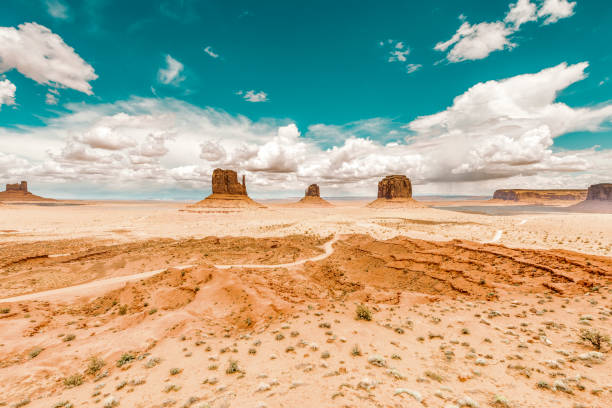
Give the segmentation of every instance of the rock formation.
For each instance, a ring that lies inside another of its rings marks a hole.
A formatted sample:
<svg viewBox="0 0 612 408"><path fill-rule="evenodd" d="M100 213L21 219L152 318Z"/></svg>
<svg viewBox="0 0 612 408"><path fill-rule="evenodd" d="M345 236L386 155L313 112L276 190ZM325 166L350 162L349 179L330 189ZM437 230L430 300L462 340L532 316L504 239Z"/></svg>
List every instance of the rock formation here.
<svg viewBox="0 0 612 408"><path fill-rule="evenodd" d="M389 175L382 179L378 184L378 199L368 204L368 207L378 208L379 207L425 207L412 199L412 186L409 178L403 175Z"/></svg>
<svg viewBox="0 0 612 408"><path fill-rule="evenodd" d="M602 183L598 184L589 186L586 200L591 201L589 200L612 201L612 183Z"/></svg>
<svg viewBox="0 0 612 408"><path fill-rule="evenodd" d="M318 185L316 184L312 184L306 189L305 193L305 197L320 197L320 190Z"/></svg>
<svg viewBox="0 0 612 408"><path fill-rule="evenodd" d="M10 184L6 184L5 191L0 192L0 201L11 201L15 202L28 201L56 201L51 199L41 197L33 194L28 191L28 186L26 181L21 181L20 183Z"/></svg>
<svg viewBox="0 0 612 408"><path fill-rule="evenodd" d="M587 195L587 190L577 189L540 190L518 189L502 189L494 191L493 200L515 201L518 202L537 203L549 201L575 201L584 200Z"/></svg>
<svg viewBox="0 0 612 408"><path fill-rule="evenodd" d="M578 212L603 213L612 214L612 183L602 183L589 186L587 195L585 200L577 204L570 207L570 210Z"/></svg>
<svg viewBox="0 0 612 408"><path fill-rule="evenodd" d="M378 198L390 199L401 198L412 198L412 189L410 180L406 176L400 175L391 175L386 177L378 183Z"/></svg>
<svg viewBox="0 0 612 408"><path fill-rule="evenodd" d="M333 207L333 205L320 197L320 190L318 184L312 184L305 190L305 196L297 203L291 206L302 207Z"/></svg>
<svg viewBox="0 0 612 408"><path fill-rule="evenodd" d="M245 176L242 177L242 184L238 182L237 173L232 170L214 169L212 177L212 194L217 194L247 195L245 180Z"/></svg>
<svg viewBox="0 0 612 408"><path fill-rule="evenodd" d="M247 194L245 176L242 176L242 183L238 182L238 177L236 172L232 170L214 169L212 177L212 194L201 201L189 207L227 208L264 208L266 207L249 198Z"/></svg>

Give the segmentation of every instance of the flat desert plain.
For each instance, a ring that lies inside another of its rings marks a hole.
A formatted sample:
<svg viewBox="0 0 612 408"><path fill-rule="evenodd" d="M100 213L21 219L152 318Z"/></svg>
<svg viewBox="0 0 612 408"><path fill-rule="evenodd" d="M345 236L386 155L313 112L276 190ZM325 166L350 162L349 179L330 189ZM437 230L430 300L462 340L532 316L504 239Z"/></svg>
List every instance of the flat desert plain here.
<svg viewBox="0 0 612 408"><path fill-rule="evenodd" d="M212 407L612 407L612 356L609 336L612 332L612 215L538 211L496 215L429 208L366 209L365 202L332 200L333 208L294 208L285 204L264 203L268 208L251 210L197 210L178 203L126 202L75 202L70 205L0 204L0 407Z"/></svg>

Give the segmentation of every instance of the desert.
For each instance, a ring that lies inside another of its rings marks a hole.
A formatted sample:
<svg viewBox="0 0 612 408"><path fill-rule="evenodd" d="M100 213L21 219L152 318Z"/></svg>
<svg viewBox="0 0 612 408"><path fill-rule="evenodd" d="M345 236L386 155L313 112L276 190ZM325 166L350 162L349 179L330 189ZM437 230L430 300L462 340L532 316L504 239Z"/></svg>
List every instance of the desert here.
<svg viewBox="0 0 612 408"><path fill-rule="evenodd" d="M0 13L0 408L612 408L612 57L612 2L604 0L408 1L34 0L3 0Z"/></svg>
<svg viewBox="0 0 612 408"><path fill-rule="evenodd" d="M2 278L0 282L0 356L0 401L8 406L122 406L145 407L182 406L209 407L252 406L348 406L536 406L561 404L606 407L612 402L609 331L612 266L612 221L608 215L572 212L495 216L434 208L369 208L366 201L332 202L334 207L294 208L268 202L265 208L218 212L189 212L183 203L85 202L78 206L4 205L1 211Z"/></svg>

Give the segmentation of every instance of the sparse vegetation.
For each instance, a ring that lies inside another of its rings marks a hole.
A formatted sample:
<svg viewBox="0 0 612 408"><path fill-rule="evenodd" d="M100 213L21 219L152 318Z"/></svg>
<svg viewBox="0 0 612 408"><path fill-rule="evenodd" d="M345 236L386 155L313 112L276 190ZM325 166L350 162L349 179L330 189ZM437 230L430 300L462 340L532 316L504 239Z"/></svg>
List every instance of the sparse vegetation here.
<svg viewBox="0 0 612 408"><path fill-rule="evenodd" d="M610 337L607 335L602 333L595 329L585 329L581 331L580 336L581 339L590 343L596 350L600 350L604 344L610 342Z"/></svg>
<svg viewBox="0 0 612 408"><path fill-rule="evenodd" d="M128 306L126 305L121 305L119 308L119 315L124 315L126 314L128 310Z"/></svg>
<svg viewBox="0 0 612 408"><path fill-rule="evenodd" d="M97 357L93 356L89 359L87 370L86 368L86 374L90 375L94 375L98 373L100 370L105 364L105 362L101 359Z"/></svg>
<svg viewBox="0 0 612 408"><path fill-rule="evenodd" d="M30 351L29 356L32 359L38 356L43 350L43 348L37 347Z"/></svg>
<svg viewBox="0 0 612 408"><path fill-rule="evenodd" d="M356 308L356 319L358 320L362 320L371 321L372 319L372 312L363 304L359 304Z"/></svg>
<svg viewBox="0 0 612 408"><path fill-rule="evenodd" d="M135 356L132 354L128 353L124 353L116 363L117 367L121 367L124 365L129 363L135 359Z"/></svg>
<svg viewBox="0 0 612 408"><path fill-rule="evenodd" d="M69 342L75 339L76 337L76 335L72 334L68 334L64 336L63 341L65 342Z"/></svg>
<svg viewBox="0 0 612 408"><path fill-rule="evenodd" d="M240 371L238 364L239 363L235 360L229 360L228 368L226 370L226 374L232 374L236 373Z"/></svg>
<svg viewBox="0 0 612 408"><path fill-rule="evenodd" d="M362 354L362 352L360 348L356 343L351 350L351 355L354 356L361 356Z"/></svg>
<svg viewBox="0 0 612 408"><path fill-rule="evenodd" d="M74 374L64 379L64 385L69 388L71 388L82 385L84 381L84 379L83 375L79 374Z"/></svg>

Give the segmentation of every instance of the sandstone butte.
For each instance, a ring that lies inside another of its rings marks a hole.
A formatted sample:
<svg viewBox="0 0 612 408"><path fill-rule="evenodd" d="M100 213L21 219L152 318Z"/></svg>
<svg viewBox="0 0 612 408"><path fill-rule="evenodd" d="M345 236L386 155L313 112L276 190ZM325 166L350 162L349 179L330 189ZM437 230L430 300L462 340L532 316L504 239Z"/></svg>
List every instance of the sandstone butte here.
<svg viewBox="0 0 612 408"><path fill-rule="evenodd" d="M245 176L242 177L242 184L238 180L237 173L232 170L214 169L212 177L212 194L204 199L188 207L228 208L266 208L262 205L248 197L246 187Z"/></svg>
<svg viewBox="0 0 612 408"><path fill-rule="evenodd" d="M324 199L320 198L320 190L318 184L312 184L305 190L305 196L297 203L292 206L301 207L333 207L333 205Z"/></svg>
<svg viewBox="0 0 612 408"><path fill-rule="evenodd" d="M416 208L425 207L425 206L412 199L412 188L410 180L405 175L389 175L382 179L378 184L378 195L376 200L368 204L368 207L375 208L411 207Z"/></svg>
<svg viewBox="0 0 612 408"><path fill-rule="evenodd" d="M27 181L21 181L20 183L10 184L6 184L6 188L5 191L0 192L0 201L11 202L38 201L54 201L56 200L41 197L33 194L28 191Z"/></svg>
<svg viewBox="0 0 612 408"><path fill-rule="evenodd" d="M544 189L540 190L522 189L499 189L494 192L493 200L499 200L521 202L536 203L552 201L580 201L585 199L587 195L587 190L581 189Z"/></svg>
<svg viewBox="0 0 612 408"><path fill-rule="evenodd" d="M584 201L570 207L571 210L581 212L608 213L612 213L612 183L601 183L589 186L586 198Z"/></svg>

